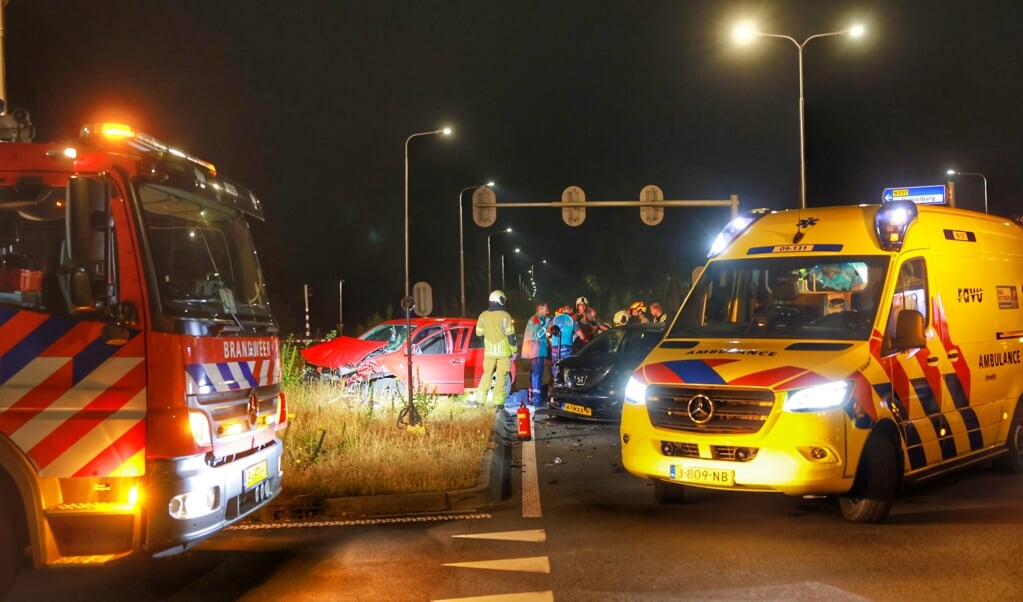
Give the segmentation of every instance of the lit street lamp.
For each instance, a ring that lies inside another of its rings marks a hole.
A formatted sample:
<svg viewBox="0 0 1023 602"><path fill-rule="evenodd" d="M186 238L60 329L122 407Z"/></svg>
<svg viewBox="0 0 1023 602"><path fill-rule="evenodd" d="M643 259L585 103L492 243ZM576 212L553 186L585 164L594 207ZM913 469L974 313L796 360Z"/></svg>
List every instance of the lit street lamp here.
<svg viewBox="0 0 1023 602"><path fill-rule="evenodd" d="M949 169L946 174L950 176L969 175L981 177L983 184L983 193L985 214L988 214L988 203L987 180L983 173L975 172L965 172Z"/></svg>
<svg viewBox="0 0 1023 602"><path fill-rule="evenodd" d="M503 230L500 230L489 233L487 237L487 259L488 281L488 293L493 290L492 279L491 245L491 238L494 233L511 233L513 228L509 227Z"/></svg>
<svg viewBox="0 0 1023 602"><path fill-rule="evenodd" d="M478 189L484 185L464 187L459 193L458 197L459 217L459 246L460 268L460 288L461 310L461 316L465 317L467 312L466 307L465 281L464 270L464 247L463 224L462 196L465 191ZM492 181L485 184L486 187L492 187L496 184Z"/></svg>
<svg viewBox="0 0 1023 602"><path fill-rule="evenodd" d="M865 31L863 26L855 25L847 29L831 32L812 35L800 43L795 39L787 35L764 33L757 30L752 24L745 23L737 26L733 31L733 36L736 42L744 44L751 42L754 37L768 37L785 39L791 42L797 47L798 53L799 85L799 110L801 182L800 193L801 208L806 208L806 179L805 156L805 127L803 50L807 43L813 39L848 34L853 37L860 37Z"/></svg>
<svg viewBox="0 0 1023 602"><path fill-rule="evenodd" d="M412 355L411 316L414 303L410 293L409 258L409 208L408 185L408 152L409 144L413 138L432 135L450 135L452 130L449 126L438 130L415 133L411 135L406 139L404 147L404 251L405 255L404 294L401 305L406 314L406 349L408 408L407 425L412 426L422 424L413 404L413 378Z"/></svg>

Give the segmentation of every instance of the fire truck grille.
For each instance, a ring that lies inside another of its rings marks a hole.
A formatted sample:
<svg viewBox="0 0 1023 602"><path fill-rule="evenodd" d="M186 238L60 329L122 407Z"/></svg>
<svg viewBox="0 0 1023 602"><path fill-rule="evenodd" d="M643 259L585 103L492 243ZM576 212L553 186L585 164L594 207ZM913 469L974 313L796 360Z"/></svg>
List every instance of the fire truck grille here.
<svg viewBox="0 0 1023 602"><path fill-rule="evenodd" d="M763 426L775 402L773 392L765 390L729 389L713 389L690 387L650 386L648 390L646 406L650 420L655 427L684 432L732 434L749 434L758 432ZM700 398L697 403L693 398Z"/></svg>

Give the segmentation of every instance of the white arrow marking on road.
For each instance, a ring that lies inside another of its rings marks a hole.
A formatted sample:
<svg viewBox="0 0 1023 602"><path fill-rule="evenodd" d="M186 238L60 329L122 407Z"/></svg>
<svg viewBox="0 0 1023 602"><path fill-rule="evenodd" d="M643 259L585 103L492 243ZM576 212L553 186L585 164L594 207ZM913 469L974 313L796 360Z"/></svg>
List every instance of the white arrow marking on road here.
<svg viewBox="0 0 1023 602"><path fill-rule="evenodd" d="M540 592L529 592L470 597L436 600L433 602L554 602L553 591L542 591Z"/></svg>
<svg viewBox="0 0 1023 602"><path fill-rule="evenodd" d="M451 536L457 538L488 539L510 541L539 542L544 542L546 539L545 529L534 529L532 530L525 530L498 532L469 534L463 534Z"/></svg>
<svg viewBox="0 0 1023 602"><path fill-rule="evenodd" d="M550 573L550 568L549 561L547 556L515 558L485 561L475 561L456 563L449 563L442 565L452 567L512 571L540 573Z"/></svg>

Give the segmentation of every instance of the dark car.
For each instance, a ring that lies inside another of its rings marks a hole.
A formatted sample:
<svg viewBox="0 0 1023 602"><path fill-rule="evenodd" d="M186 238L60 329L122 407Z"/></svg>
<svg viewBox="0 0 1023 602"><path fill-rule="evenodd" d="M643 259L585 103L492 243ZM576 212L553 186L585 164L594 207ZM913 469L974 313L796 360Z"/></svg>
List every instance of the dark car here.
<svg viewBox="0 0 1023 602"><path fill-rule="evenodd" d="M600 334L575 354L557 362L555 379L551 387L547 412L559 416L598 420L620 420L626 383L635 369L651 350L663 338L665 323L654 324L637 324L613 328Z"/></svg>

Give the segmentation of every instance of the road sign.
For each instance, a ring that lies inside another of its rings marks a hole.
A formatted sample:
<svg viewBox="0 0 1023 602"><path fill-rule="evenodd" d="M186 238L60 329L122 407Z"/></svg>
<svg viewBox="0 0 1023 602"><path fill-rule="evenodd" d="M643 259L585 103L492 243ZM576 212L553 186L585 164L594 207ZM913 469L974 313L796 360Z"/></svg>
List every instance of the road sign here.
<svg viewBox="0 0 1023 602"><path fill-rule="evenodd" d="M414 284L413 287L414 311L418 316L423 317L429 316L433 309L432 288L428 283L420 281Z"/></svg>
<svg viewBox="0 0 1023 602"><path fill-rule="evenodd" d="M494 224L496 220L496 196L493 190L487 186L480 186L474 192L472 196L473 208L473 218L475 223L480 227L488 227Z"/></svg>
<svg viewBox="0 0 1023 602"><path fill-rule="evenodd" d="M911 201L918 204L946 204L946 189L945 185L932 185L928 186L923 186L896 188L885 188L882 197L882 202L888 202L900 200L905 201Z"/></svg>
<svg viewBox="0 0 1023 602"><path fill-rule="evenodd" d="M655 226L659 224L663 219L664 211L663 206L655 206L641 205L640 208L641 219L646 225ZM648 185L641 190L639 197L640 202L646 202L655 201L659 202L664 200L663 192L657 185Z"/></svg>
<svg viewBox="0 0 1023 602"><path fill-rule="evenodd" d="M579 186L569 186L563 191L562 198L562 203L569 204L578 206L562 207L563 216L563 220L567 225L575 227L580 225L584 222L585 216L585 208L583 205L585 201L585 193Z"/></svg>

